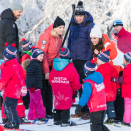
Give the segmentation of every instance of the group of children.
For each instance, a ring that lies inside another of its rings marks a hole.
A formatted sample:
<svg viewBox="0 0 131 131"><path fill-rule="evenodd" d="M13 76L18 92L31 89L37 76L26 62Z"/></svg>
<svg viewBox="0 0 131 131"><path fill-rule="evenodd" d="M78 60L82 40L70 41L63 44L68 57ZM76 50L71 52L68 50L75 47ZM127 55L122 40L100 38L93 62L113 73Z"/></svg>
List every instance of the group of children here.
<svg viewBox="0 0 131 131"><path fill-rule="evenodd" d="M16 56L17 52L15 44L9 45L7 43L3 54L4 56L4 61L1 66L1 70L0 89L3 93L4 102L2 110L4 116L5 112L6 123L4 126L6 128L13 128L18 129L21 122L19 118L25 118L25 109L24 107L21 117L18 109L19 105L23 107L23 101L19 102L27 93L27 89L29 90L30 100L28 116L28 120L34 120L37 118L41 121L46 121L46 113L41 94L42 85L43 77L43 73L41 64L43 60L44 55L43 51L39 49L34 47L33 44L23 39L23 44L22 46L23 50L23 54L20 60L21 66ZM125 103L125 109L123 121L122 123L129 126L131 122L131 87L131 52L124 54L124 63L125 67L123 72L123 76L119 77L117 70L113 66L108 63L110 59L110 49L97 55L97 65L93 60L85 62L84 69L85 78L83 81L83 92L75 111L76 115L80 113L83 106L88 105L90 112L91 131L110 131L103 123L106 111L108 118L106 122L110 122L111 123L115 122L115 115L114 102L116 98L117 90L120 88L119 83L122 84L122 97L124 97ZM54 124L64 126L70 125L71 126L76 124L70 121L70 109L74 101L73 96L74 92L80 89L81 85L79 80L79 76L71 60L69 48L62 47L59 52L59 58L55 58L53 62L53 68L49 76L49 81L52 87L55 112L54 117Z"/></svg>

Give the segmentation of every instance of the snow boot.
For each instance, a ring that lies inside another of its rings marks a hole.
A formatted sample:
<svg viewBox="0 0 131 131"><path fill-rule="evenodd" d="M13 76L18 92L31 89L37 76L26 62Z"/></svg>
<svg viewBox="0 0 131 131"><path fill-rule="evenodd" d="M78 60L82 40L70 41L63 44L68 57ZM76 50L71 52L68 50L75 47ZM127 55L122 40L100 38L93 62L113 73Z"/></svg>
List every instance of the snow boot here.
<svg viewBox="0 0 131 131"><path fill-rule="evenodd" d="M113 123L119 123L123 121L119 119L118 119L115 118L115 122Z"/></svg>
<svg viewBox="0 0 131 131"><path fill-rule="evenodd" d="M19 124L14 123L16 124L8 123L4 125L4 128L13 129L19 129Z"/></svg>
<svg viewBox="0 0 131 131"><path fill-rule="evenodd" d="M25 117L21 117L20 119L20 123L30 123Z"/></svg>
<svg viewBox="0 0 131 131"><path fill-rule="evenodd" d="M78 113L80 114L71 114L71 118L79 118L84 117L82 116L86 113L83 112Z"/></svg>
<svg viewBox="0 0 131 131"><path fill-rule="evenodd" d="M82 118L84 120L89 120L90 118L90 114L89 113L85 113Z"/></svg>
<svg viewBox="0 0 131 131"><path fill-rule="evenodd" d="M53 119L54 117L54 115L48 115L47 113L46 118L49 119Z"/></svg>
<svg viewBox="0 0 131 131"><path fill-rule="evenodd" d="M61 123L61 127L71 126L75 126L77 124L75 122L71 121L67 123Z"/></svg>
<svg viewBox="0 0 131 131"><path fill-rule="evenodd" d="M117 122L119 121L114 118L108 118L107 121L104 122L108 124L119 123Z"/></svg>
<svg viewBox="0 0 131 131"><path fill-rule="evenodd" d="M38 121L40 121L44 122L48 119L46 118L38 118Z"/></svg>
<svg viewBox="0 0 131 131"><path fill-rule="evenodd" d="M127 126L131 126L130 123L126 123L123 121L122 120L121 124Z"/></svg>
<svg viewBox="0 0 131 131"><path fill-rule="evenodd" d="M60 125L61 123L61 121L54 121L54 125Z"/></svg>
<svg viewBox="0 0 131 131"><path fill-rule="evenodd" d="M3 123L6 123L8 120L8 118L2 118Z"/></svg>

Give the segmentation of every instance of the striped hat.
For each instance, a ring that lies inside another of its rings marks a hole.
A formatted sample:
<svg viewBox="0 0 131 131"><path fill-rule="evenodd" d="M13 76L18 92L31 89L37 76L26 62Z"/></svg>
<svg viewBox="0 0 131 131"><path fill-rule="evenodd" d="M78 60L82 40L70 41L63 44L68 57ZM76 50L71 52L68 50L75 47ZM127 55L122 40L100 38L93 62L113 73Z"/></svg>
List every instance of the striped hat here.
<svg viewBox="0 0 131 131"><path fill-rule="evenodd" d="M24 39L26 38L22 38L23 44L22 42L22 47L23 51L30 51L32 48L33 44L26 40Z"/></svg>
<svg viewBox="0 0 131 131"><path fill-rule="evenodd" d="M45 53L41 50L37 48L36 49L33 45L32 50L32 58L37 58L37 56L41 55L39 54L43 54Z"/></svg>
<svg viewBox="0 0 131 131"><path fill-rule="evenodd" d="M5 43L5 49L3 55L4 57L10 60L11 59L12 59L16 58L17 50L15 46L17 46L13 43L12 45L8 45L8 43Z"/></svg>
<svg viewBox="0 0 131 131"><path fill-rule="evenodd" d="M126 53L124 54L124 58L130 63L131 63L131 52Z"/></svg>
<svg viewBox="0 0 131 131"><path fill-rule="evenodd" d="M107 62L105 63L109 62L110 58L110 51L112 50L110 50L110 49L103 52L101 52L101 53L97 55L97 58L104 62Z"/></svg>
<svg viewBox="0 0 131 131"><path fill-rule="evenodd" d="M123 23L121 19L117 19L113 21L113 27L116 26L123 26Z"/></svg>
<svg viewBox="0 0 131 131"><path fill-rule="evenodd" d="M77 7L75 9L75 15L85 15L85 10L83 4L83 2L81 1L79 1Z"/></svg>
<svg viewBox="0 0 131 131"><path fill-rule="evenodd" d="M92 61L87 61L84 66L84 73L86 76L90 74L91 74L96 71L97 67L97 66L94 60L90 60Z"/></svg>
<svg viewBox="0 0 131 131"><path fill-rule="evenodd" d="M70 51L68 48L64 47L62 47L59 51L59 57L65 59L70 59L71 58Z"/></svg>

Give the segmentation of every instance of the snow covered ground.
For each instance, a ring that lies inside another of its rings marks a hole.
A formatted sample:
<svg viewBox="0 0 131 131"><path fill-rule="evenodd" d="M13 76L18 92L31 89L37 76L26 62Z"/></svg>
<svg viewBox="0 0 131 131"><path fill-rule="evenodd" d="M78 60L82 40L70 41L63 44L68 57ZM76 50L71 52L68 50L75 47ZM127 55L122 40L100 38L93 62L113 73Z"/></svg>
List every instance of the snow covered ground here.
<svg viewBox="0 0 131 131"><path fill-rule="evenodd" d="M66 29L68 25L71 17L72 11L71 4L77 4L79 0L0 0L0 14L4 9L9 8L10 2L19 2L23 5L24 9L23 15L17 22L19 30L20 35L20 39L24 37L32 42L36 45L37 42L41 33L43 33L46 28L51 24L52 24L56 17L58 15L65 20L66 24ZM129 31L131 31L131 0L82 0L84 3L85 10L90 12L92 15L96 24L100 24L102 28L103 33L107 33L107 26L109 26L115 18L121 18L124 24L125 29ZM36 131L74 131L90 131L90 124L81 125L72 127L65 127L55 126L51 127L47 125L53 124L53 120L51 118L47 124L43 125L20 125L21 130L22 129L28 129ZM111 131L130 131L131 127L120 126L122 127L120 128L116 127L112 125L107 125L110 130ZM72 121L76 121L76 123L83 123L87 121L85 120L78 121L78 119L71 119ZM72 107L71 109L71 113L74 113L76 107ZM0 116L0 118L0 124L2 121ZM28 112L28 110L26 110L26 115Z"/></svg>
<svg viewBox="0 0 131 131"><path fill-rule="evenodd" d="M34 124L36 125L20 125L20 129L26 129L36 131L90 131L90 124L78 125L79 126L68 127L52 126L53 127L47 125L53 124L53 120L51 119L50 119L47 124L39 125ZM131 131L131 127L121 126L121 128L113 126L114 125L106 125L110 130L111 131ZM74 118L70 119L73 121L76 121L76 123L84 123L88 121L86 120L77 121L79 120L75 118ZM75 107L72 107L71 109L71 113L74 113L75 109ZM26 110L26 114L28 114L28 110ZM0 116L0 118L0 124L2 121Z"/></svg>

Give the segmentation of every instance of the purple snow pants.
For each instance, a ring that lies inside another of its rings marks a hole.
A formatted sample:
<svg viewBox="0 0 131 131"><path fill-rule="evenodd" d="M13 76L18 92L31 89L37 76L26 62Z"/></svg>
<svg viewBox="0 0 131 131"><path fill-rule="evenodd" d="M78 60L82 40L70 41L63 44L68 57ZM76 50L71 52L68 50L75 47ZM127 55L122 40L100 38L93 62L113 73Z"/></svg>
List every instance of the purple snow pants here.
<svg viewBox="0 0 131 131"><path fill-rule="evenodd" d="M31 93L29 89L30 101L29 108L28 116L28 120L35 120L37 118L45 118L46 112L44 105L43 107L43 102L41 94L41 90L39 89L37 89L37 91L36 89L34 93Z"/></svg>
<svg viewBox="0 0 131 131"><path fill-rule="evenodd" d="M124 98L124 102L125 108L123 120L125 123L131 123L131 98Z"/></svg>

